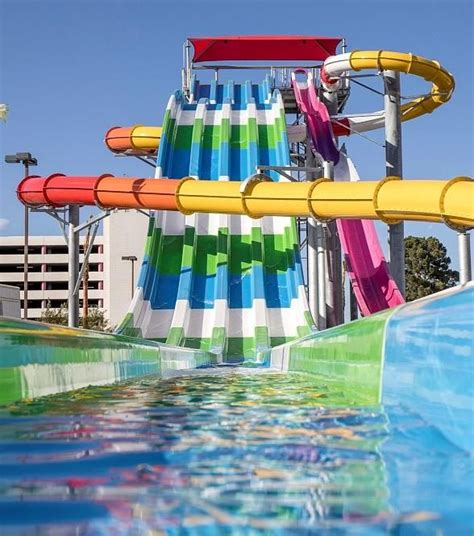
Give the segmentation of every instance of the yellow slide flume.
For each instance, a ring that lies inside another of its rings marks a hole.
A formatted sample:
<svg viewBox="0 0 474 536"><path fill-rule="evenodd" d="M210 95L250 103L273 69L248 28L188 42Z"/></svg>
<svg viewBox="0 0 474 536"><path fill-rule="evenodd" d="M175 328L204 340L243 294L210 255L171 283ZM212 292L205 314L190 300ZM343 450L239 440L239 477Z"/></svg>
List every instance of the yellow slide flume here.
<svg viewBox="0 0 474 536"><path fill-rule="evenodd" d="M402 121L410 120L432 111L446 102L450 99L455 86L454 77L437 62L414 54L380 50L372 51L355 51L331 57L326 60L323 68L327 76L337 78L349 70L359 71L375 69L379 71L391 70L421 77L432 84L431 92L425 96L417 98L401 106L401 117Z"/></svg>
<svg viewBox="0 0 474 536"><path fill-rule="evenodd" d="M268 216L306 216L311 215L320 220L360 218L379 220L392 224L402 220L426 222L443 222L454 228L470 228L474 226L474 181L469 177L458 177L449 181L431 180L400 180L396 177L388 177L380 181L337 182L327 179L320 179L314 182L272 182L263 175L257 175L243 183L233 182L199 181L188 178L181 180L175 193L178 210L186 214L201 212L233 214L245 214L253 218Z"/></svg>

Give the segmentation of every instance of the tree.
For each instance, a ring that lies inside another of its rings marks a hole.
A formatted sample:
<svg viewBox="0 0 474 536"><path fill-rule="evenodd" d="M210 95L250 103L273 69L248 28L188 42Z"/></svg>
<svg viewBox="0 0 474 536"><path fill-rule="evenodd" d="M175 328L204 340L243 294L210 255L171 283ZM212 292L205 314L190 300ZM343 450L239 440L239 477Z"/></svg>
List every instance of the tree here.
<svg viewBox="0 0 474 536"><path fill-rule="evenodd" d="M405 265L406 287L406 300L411 301L454 286L459 282L459 274L457 271L450 269L451 258L447 256L447 251L444 245L435 237L423 237L409 236L405 238Z"/></svg>
<svg viewBox="0 0 474 536"><path fill-rule="evenodd" d="M93 306L88 308L87 326L84 326L84 320L81 316L79 320L79 326L88 329L99 331L110 331L110 327L108 321L105 317L105 312L97 307ZM50 302L48 301L46 308L42 313L40 319L41 322L66 326L68 325L68 308L66 303L61 304L60 308L52 308Z"/></svg>

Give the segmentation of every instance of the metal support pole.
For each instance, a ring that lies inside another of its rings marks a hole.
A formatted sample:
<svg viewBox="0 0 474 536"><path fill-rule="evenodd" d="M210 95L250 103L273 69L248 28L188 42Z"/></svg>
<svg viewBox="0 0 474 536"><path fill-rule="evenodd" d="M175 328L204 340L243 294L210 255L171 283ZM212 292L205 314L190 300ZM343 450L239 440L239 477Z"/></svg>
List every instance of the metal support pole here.
<svg viewBox="0 0 474 536"><path fill-rule="evenodd" d="M316 226L317 263L317 278L318 298L317 309L318 324L317 326L319 330L324 330L327 326L327 302L326 289L327 273L326 266L327 262L326 247L325 225L317 221Z"/></svg>
<svg viewBox="0 0 474 536"><path fill-rule="evenodd" d="M326 224L326 246L327 266L326 289L327 315L327 326L330 327L343 323L343 296L342 273L342 253L337 228L337 223L334 221ZM334 167L332 162L327 161L323 163L323 175L327 178L333 179L334 175Z"/></svg>
<svg viewBox="0 0 474 536"><path fill-rule="evenodd" d="M334 298L335 326L344 323L344 283L342 263L342 250L336 222L332 222L331 225L333 229L334 245L330 248L333 252L334 258L332 262L333 272Z"/></svg>
<svg viewBox="0 0 474 536"><path fill-rule="evenodd" d="M343 323L343 292L342 255L336 221L333 221L326 224L327 232L327 269L328 271L326 284L327 288L327 305L328 311L327 315L328 319L328 327L332 327Z"/></svg>
<svg viewBox="0 0 474 536"><path fill-rule="evenodd" d="M78 279L79 271L79 232L76 232L75 227L79 225L79 206L69 205L68 233L68 327L78 327L79 323L79 291L75 292L76 283Z"/></svg>
<svg viewBox="0 0 474 536"><path fill-rule="evenodd" d="M350 308L350 320L356 320L358 317L358 307L357 302L351 283L349 283Z"/></svg>
<svg viewBox="0 0 474 536"><path fill-rule="evenodd" d="M385 112L385 144L386 166L386 176L403 177L402 166L402 150L401 127L400 102L400 73L388 70L384 72L384 82L385 94L384 98ZM404 222L398 224L390 225L388 230L389 238L389 256L390 270L399 289L404 296L405 294L405 258L404 235Z"/></svg>
<svg viewBox="0 0 474 536"><path fill-rule="evenodd" d="M309 216L307 220L307 266L308 288L308 302L309 308L315 323L319 329L318 316L318 274L317 251L317 223L315 219Z"/></svg>
<svg viewBox="0 0 474 536"><path fill-rule="evenodd" d="M23 285L23 318L28 320L28 264L29 242L29 209L25 204L24 211L24 264L23 268L24 272ZM37 164L37 159L32 157L31 153L27 152L18 152L15 154L11 154L5 155L4 159L5 163L16 164L22 163L24 167L24 177L26 178L29 174L29 165L36 166Z"/></svg>
<svg viewBox="0 0 474 536"><path fill-rule="evenodd" d="M334 221L327 224L327 266L328 276L326 281L327 289L326 293L328 310L328 328L337 325L344 323L343 277L342 266L342 252L336 222ZM323 89L322 96L323 101L326 105L330 115L336 115L338 111L338 96L337 89L330 91ZM334 179L334 167L332 162L323 162L324 173L324 177Z"/></svg>
<svg viewBox="0 0 474 536"><path fill-rule="evenodd" d="M23 297L23 317L26 321L28 318L28 301L29 271L28 263L29 261L29 208L26 204L24 207L24 274ZM28 161L24 160L24 175L26 178L29 174L29 166Z"/></svg>
<svg viewBox="0 0 474 536"><path fill-rule="evenodd" d="M184 72L185 70L184 79L184 90L188 95L191 90L190 84L191 86L191 58L190 54L191 46L189 40L186 40L184 47Z"/></svg>
<svg viewBox="0 0 474 536"><path fill-rule="evenodd" d="M86 252L89 248L90 238L90 232L91 228L89 227L87 232L85 241L83 247L83 262L82 266L83 268L82 272L83 290L83 328L86 329L88 328L89 304L89 266L88 257L86 260Z"/></svg>
<svg viewBox="0 0 474 536"><path fill-rule="evenodd" d="M134 268L135 260L137 259L133 258L131 260L132 267L131 268L132 277L131 278L131 299L133 300L135 285L135 266Z"/></svg>
<svg viewBox="0 0 474 536"><path fill-rule="evenodd" d="M318 329L323 329L320 324L319 306L318 265L318 236L319 232L318 225L320 225L315 219L309 216L307 220L307 273L308 295L308 305L314 321ZM310 170L315 168L316 160L312 152L309 139L306 139L306 160L305 164L306 172L306 180L311 181L318 177L318 174Z"/></svg>
<svg viewBox="0 0 474 536"><path fill-rule="evenodd" d="M327 270L327 262L328 260L326 244L326 224L317 221L317 231L316 235L317 249L317 274L318 296L318 330L324 330L327 326L327 312L328 291L332 288L328 285ZM333 174L333 167L331 162L324 161L323 164L323 177L332 178Z"/></svg>
<svg viewBox="0 0 474 536"><path fill-rule="evenodd" d="M460 284L464 284L472 279L471 255L470 240L470 233L466 232L459 232L458 235L459 261L459 280Z"/></svg>

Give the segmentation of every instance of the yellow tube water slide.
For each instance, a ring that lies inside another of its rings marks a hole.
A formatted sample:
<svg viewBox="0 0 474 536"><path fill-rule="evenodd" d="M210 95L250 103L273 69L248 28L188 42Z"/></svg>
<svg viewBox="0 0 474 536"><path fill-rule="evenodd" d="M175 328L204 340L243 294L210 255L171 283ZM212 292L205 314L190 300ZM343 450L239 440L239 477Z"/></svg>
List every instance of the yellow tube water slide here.
<svg viewBox="0 0 474 536"><path fill-rule="evenodd" d="M425 96L417 98L401 106L401 117L402 121L410 120L432 111L446 102L451 98L455 85L453 76L436 61L409 53L404 53L389 51L380 50L376 51L356 51L329 57L324 63L324 70L326 75L331 78L337 78L343 73L350 70L358 71L375 69L379 71L391 70L421 77L432 84L431 92Z"/></svg>
<svg viewBox="0 0 474 536"><path fill-rule="evenodd" d="M159 146L162 133L162 127L136 125L132 127L113 127L107 131L104 142L110 150L115 153L132 152L154 153Z"/></svg>
<svg viewBox="0 0 474 536"><path fill-rule="evenodd" d="M184 213L203 212L233 214L245 214L253 218L268 216L306 216L311 215L320 220L357 218L379 220L392 224L405 220L425 222L443 222L456 229L472 228L474 224L474 181L469 177L458 177L448 181L440 180L401 180L396 177L387 177L380 181L334 182L329 179L320 179L314 182L272 182L264 175L257 175L243 183L232 182L199 181L185 177L179 184L175 193L178 210Z"/></svg>

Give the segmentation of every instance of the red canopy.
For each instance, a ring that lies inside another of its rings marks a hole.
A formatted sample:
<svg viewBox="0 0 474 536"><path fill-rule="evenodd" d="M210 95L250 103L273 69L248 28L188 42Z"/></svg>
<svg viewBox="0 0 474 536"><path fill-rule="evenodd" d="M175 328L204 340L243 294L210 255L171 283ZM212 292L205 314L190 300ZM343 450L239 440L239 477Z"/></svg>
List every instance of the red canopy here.
<svg viewBox="0 0 474 536"><path fill-rule="evenodd" d="M206 37L188 38L194 47L194 53L193 62L228 60L234 61L238 60L243 61L274 60L284 61L291 60L300 60L323 61L328 57L336 53L336 48L342 38L335 38L308 36L240 36L218 37Z"/></svg>

